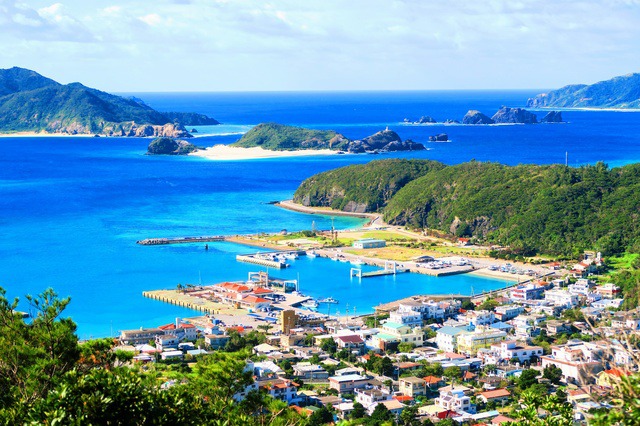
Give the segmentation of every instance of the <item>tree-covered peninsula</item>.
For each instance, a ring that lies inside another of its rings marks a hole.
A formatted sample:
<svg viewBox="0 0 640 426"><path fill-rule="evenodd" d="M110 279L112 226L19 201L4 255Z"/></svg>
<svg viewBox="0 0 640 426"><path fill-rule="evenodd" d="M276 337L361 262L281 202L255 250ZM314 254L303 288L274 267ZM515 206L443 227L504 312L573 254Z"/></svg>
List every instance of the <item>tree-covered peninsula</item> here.
<svg viewBox="0 0 640 426"><path fill-rule="evenodd" d="M118 96L87 87L79 83L61 84L30 70L15 67L8 69L0 69L0 133L37 132L64 134L97 134L113 136L149 136L190 137L184 125L219 124L216 120L201 114L177 112L159 112L137 99Z"/></svg>
<svg viewBox="0 0 640 426"><path fill-rule="evenodd" d="M424 145L408 140L402 141L398 134L392 130L386 129L360 140L350 140L343 135L332 130L321 130L311 129L274 123L263 123L254 127L239 140L230 146L246 148L259 147L267 150L278 151L317 150L326 150L343 151L353 153L363 153L369 151L395 151L424 150Z"/></svg>
<svg viewBox="0 0 640 426"><path fill-rule="evenodd" d="M591 85L579 84L568 85L556 90L540 94L528 100L527 106L536 108L545 107L584 108L613 108L636 109L640 108L640 73L634 73L616 77L609 80L601 81Z"/></svg>
<svg viewBox="0 0 640 426"><path fill-rule="evenodd" d="M473 236L484 242L508 246L525 253L575 254L587 249L596 249L608 254L640 250L640 163L612 169L603 164L573 168L560 165L530 165L508 166L495 163L471 162L450 166L427 160L384 160L362 165L350 166L318 174L304 181L294 194L294 201L309 206L328 206L339 209L381 212L388 223L419 229L432 229L458 236Z"/></svg>

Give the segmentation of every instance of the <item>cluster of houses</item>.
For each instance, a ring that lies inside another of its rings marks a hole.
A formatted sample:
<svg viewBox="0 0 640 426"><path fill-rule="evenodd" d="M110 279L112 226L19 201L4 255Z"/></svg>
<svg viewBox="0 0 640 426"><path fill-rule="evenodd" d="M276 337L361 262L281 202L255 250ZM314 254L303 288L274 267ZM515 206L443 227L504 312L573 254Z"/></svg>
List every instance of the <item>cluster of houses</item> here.
<svg viewBox="0 0 640 426"><path fill-rule="evenodd" d="M370 414L382 403L391 413L399 414L409 405L418 404L418 414L435 421L447 418L474 424L497 424L514 420L500 414L496 409L513 401L509 382L530 367L541 371L552 365L560 370L562 383L571 387L567 400L579 411L599 407L591 398L595 393L605 395L615 379L628 370L637 352L614 338L622 334L640 329L640 317L634 312L611 311L621 305L620 289L612 284L597 285L586 277L574 281L560 280L529 283L515 286L504 296L494 300L499 305L492 309L465 310L460 300L437 301L416 297L399 302L396 309L374 324L340 324L336 320L313 326L301 326L294 311L281 311L278 332L266 336L266 342L253 348L258 361L247 361L247 368L255 377L255 382L234 397L241 401L251 390L261 390L276 398L311 411L320 406L330 406L338 418L348 418L358 402ZM139 348L138 361L167 360L206 352L190 343L203 337L208 351L223 348L229 339L229 329L212 319L206 327L198 327L180 320L157 328L122 331L120 342ZM255 306L263 296L254 289L235 283L223 283L216 289L217 297L246 307ZM385 375L372 373L363 367L371 364L372 357L388 357L393 367ZM424 365L437 365L445 369L457 367L460 377L446 377L420 374ZM562 321L562 312L568 309L580 310L589 321ZM541 336L550 339L563 334L562 344L543 345L534 343ZM324 384L329 392L319 392L301 388L301 383ZM322 350L327 340L331 340L335 351ZM285 360L293 370L284 371L281 367Z"/></svg>

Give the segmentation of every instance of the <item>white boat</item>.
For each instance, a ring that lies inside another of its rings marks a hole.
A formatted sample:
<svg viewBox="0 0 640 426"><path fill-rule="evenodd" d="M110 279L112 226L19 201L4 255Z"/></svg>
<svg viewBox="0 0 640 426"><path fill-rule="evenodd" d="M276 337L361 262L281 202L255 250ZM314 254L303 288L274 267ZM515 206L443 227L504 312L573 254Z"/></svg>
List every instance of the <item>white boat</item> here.
<svg viewBox="0 0 640 426"><path fill-rule="evenodd" d="M314 309L318 307L319 305L319 304L316 300L312 299L309 299L301 303L301 306L308 308Z"/></svg>
<svg viewBox="0 0 640 426"><path fill-rule="evenodd" d="M331 304L337 304L340 302L332 297L326 297L328 298L318 299L319 304L320 303Z"/></svg>
<svg viewBox="0 0 640 426"><path fill-rule="evenodd" d="M296 253L288 253L284 254L284 256L286 259L295 260L299 257L298 256Z"/></svg>
<svg viewBox="0 0 640 426"><path fill-rule="evenodd" d="M308 251L307 253L306 251L306 256L310 258L316 258L318 255L313 251Z"/></svg>
<svg viewBox="0 0 640 426"><path fill-rule="evenodd" d="M365 264L364 263L364 262L360 260L352 260L351 259L350 264L355 265L357 266Z"/></svg>

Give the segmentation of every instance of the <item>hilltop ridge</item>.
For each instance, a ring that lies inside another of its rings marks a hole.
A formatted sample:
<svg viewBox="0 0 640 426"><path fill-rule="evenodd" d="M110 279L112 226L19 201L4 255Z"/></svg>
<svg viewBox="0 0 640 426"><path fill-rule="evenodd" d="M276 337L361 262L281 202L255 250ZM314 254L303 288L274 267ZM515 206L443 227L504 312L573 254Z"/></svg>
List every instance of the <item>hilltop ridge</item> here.
<svg viewBox="0 0 640 426"><path fill-rule="evenodd" d="M584 249L597 249L607 254L637 249L640 244L640 224L636 209L640 202L640 163L612 169L603 164L573 168L560 165L539 166L535 165L506 166L498 163L471 162L449 166L435 161L421 160L387 160L340 168L315 175L303 181L294 194L294 202L308 206L328 207L346 211L383 213L385 222L419 230L432 229L458 236L471 236L487 243L509 246L519 251L571 255Z"/></svg>
<svg viewBox="0 0 640 426"><path fill-rule="evenodd" d="M548 107L581 108L602 108L635 109L640 108L640 73L631 73L622 76L618 76L608 80L598 82L590 85L582 84L573 84L545 93L541 93L527 101L527 107L539 108Z"/></svg>
<svg viewBox="0 0 640 426"><path fill-rule="evenodd" d="M184 126L208 121L206 124L217 124L217 121L201 114L189 113L166 113L160 112L133 98L125 98L85 86L80 83L61 84L34 71L21 68L14 67L9 69L0 69L0 132L6 133L19 132L38 132L64 134L99 134L113 136L156 136L191 137ZM199 121L193 124L187 121Z"/></svg>

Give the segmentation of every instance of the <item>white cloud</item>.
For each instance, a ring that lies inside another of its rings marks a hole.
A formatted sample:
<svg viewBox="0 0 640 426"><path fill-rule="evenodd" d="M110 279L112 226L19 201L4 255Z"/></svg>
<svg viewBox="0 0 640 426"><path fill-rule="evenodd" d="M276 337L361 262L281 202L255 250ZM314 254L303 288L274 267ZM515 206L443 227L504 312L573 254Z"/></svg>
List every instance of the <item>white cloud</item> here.
<svg viewBox="0 0 640 426"><path fill-rule="evenodd" d="M22 50L11 57L38 58L45 64L64 60L81 62L97 85L106 89L134 90L298 89L435 88L548 87L575 81L588 82L640 69L640 27L640 0L545 0L492 0L484 2L456 1L386 0L275 0L268 3L256 0L160 0L153 2L134 0L112 2L97 8L91 1L69 0L53 4L35 0L29 3L43 3L35 8L14 0L0 0L0 46L20 45ZM176 80L170 69L165 76L155 65L160 60L188 65L181 68L182 78ZM122 64L123 78L114 80L112 62ZM82 80L84 75L75 75L68 80Z"/></svg>
<svg viewBox="0 0 640 426"><path fill-rule="evenodd" d="M143 22L150 26L158 26L162 24L163 20L161 16L155 13L151 14L139 17L138 19Z"/></svg>

